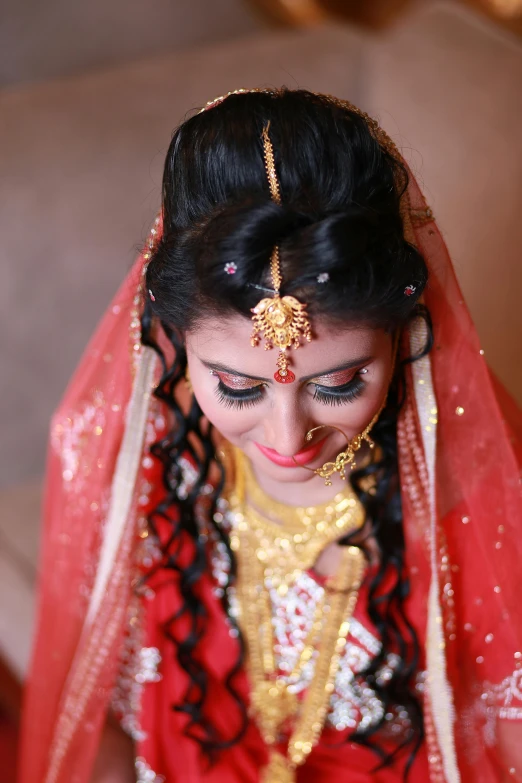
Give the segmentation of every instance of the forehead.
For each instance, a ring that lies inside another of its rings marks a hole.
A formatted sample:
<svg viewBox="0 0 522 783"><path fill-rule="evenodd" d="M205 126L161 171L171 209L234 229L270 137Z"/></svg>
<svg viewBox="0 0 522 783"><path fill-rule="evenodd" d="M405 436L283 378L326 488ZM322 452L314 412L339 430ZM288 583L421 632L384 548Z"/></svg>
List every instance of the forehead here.
<svg viewBox="0 0 522 783"><path fill-rule="evenodd" d="M187 350L203 361L213 363L221 363L248 375L271 377L275 371L276 349L265 351L262 343L254 349L249 342L252 329L252 320L239 315L226 318L208 318L186 334ZM309 375L352 360L375 358L389 350L390 342L389 335L383 330L364 325L345 328L322 321L316 318L312 324L313 340L309 343L303 343L297 351L290 349L288 354L294 371L300 375Z"/></svg>

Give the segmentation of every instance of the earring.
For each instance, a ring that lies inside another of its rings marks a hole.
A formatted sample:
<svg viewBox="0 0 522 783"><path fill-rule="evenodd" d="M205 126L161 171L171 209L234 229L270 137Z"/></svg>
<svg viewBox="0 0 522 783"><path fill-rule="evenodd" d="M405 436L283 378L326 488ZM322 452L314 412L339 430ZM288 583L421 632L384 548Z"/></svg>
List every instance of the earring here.
<svg viewBox="0 0 522 783"><path fill-rule="evenodd" d="M188 364L187 365L185 373L185 381L187 388L190 393L193 393L193 388L191 380L190 375Z"/></svg>

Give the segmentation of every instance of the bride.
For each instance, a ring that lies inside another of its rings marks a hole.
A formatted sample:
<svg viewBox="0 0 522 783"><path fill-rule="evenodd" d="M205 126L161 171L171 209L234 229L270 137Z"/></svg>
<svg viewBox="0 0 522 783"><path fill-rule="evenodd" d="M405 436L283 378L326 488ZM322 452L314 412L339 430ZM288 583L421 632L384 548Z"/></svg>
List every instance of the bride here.
<svg viewBox="0 0 522 783"><path fill-rule="evenodd" d="M299 90L238 90L213 101L176 130L165 163L162 206L145 249L105 315L52 423L37 636L24 718L20 783L177 783L301 783L430 781L488 783L522 779L522 648L518 576L521 559L519 478L508 425L501 415L480 346L433 215L394 145L374 121L344 100Z"/></svg>

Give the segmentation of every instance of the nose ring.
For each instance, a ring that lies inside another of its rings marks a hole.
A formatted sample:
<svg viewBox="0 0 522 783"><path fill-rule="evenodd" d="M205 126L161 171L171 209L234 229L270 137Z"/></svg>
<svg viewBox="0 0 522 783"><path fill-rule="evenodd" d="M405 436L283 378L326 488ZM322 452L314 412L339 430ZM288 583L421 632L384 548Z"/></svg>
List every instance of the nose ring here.
<svg viewBox="0 0 522 783"><path fill-rule="evenodd" d="M380 409L362 433L357 435L350 440L341 429L333 425L319 425L309 430L305 436L305 441L310 441L316 431L325 428L330 428L339 431L348 443L347 448L339 453L333 462L331 461L324 463L321 467L314 469L298 463L292 455L292 459L296 465L316 474L325 480L325 486L332 486L331 476L338 472L341 480L346 480L346 469L349 465L351 470L356 469L356 453L366 441L371 449L376 445L369 435L371 430L378 419L382 409Z"/></svg>

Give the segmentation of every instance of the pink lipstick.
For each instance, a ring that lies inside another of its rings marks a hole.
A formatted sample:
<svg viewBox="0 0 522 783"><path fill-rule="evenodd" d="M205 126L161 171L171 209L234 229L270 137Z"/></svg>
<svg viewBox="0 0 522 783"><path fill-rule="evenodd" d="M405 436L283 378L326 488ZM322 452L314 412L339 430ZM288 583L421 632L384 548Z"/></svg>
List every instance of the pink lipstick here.
<svg viewBox="0 0 522 783"><path fill-rule="evenodd" d="M255 442L256 446L264 455L274 463L282 467L299 467L295 464L294 459L302 466L315 459L319 454L327 437L324 437L323 439L297 453L292 457L281 455L275 450Z"/></svg>

